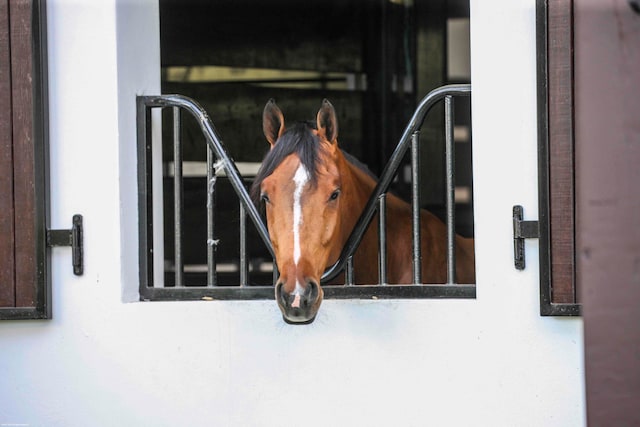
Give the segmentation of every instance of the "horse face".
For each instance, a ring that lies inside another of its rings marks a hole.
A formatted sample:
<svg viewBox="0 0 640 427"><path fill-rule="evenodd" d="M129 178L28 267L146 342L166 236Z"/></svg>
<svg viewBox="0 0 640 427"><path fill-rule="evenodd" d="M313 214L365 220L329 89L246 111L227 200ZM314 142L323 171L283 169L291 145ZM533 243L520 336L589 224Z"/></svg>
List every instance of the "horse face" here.
<svg viewBox="0 0 640 427"><path fill-rule="evenodd" d="M309 130L319 142L315 170L310 170L296 153L290 154L260 184L260 196L265 205L268 228L280 274L275 286L276 300L287 323L309 323L314 320L323 299L323 291L319 281L330 260L335 261L341 249L336 235L340 227L340 217L339 213L341 186L339 170L335 158L335 143L326 138L326 124L318 122L318 130ZM276 104L267 104L263 124L267 138L273 147L283 133L283 120L280 110L273 110ZM334 122L333 129L337 129Z"/></svg>

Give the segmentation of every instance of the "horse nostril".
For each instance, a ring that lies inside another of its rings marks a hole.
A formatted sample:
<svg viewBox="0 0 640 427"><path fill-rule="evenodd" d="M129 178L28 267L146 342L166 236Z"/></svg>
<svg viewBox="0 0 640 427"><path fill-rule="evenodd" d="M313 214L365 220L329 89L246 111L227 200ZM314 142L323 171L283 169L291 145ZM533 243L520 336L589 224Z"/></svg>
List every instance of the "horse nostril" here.
<svg viewBox="0 0 640 427"><path fill-rule="evenodd" d="M286 296L283 291L283 285L285 285L281 282L276 283L275 292L277 300L283 305L286 305L287 300Z"/></svg>
<svg viewBox="0 0 640 427"><path fill-rule="evenodd" d="M306 302L314 302L317 300L318 296L318 285L315 281L311 280L307 283L307 295Z"/></svg>
<svg viewBox="0 0 640 427"><path fill-rule="evenodd" d="M297 289L295 292L289 293L285 290L286 287L284 282L278 281L275 286L275 294L276 300L281 309L290 315L299 316L304 316L310 312L316 304L319 298L321 290L319 289L319 285L313 280L307 279L304 287L301 289L296 285Z"/></svg>
<svg viewBox="0 0 640 427"><path fill-rule="evenodd" d="M288 293L285 289L286 287L284 282L278 281L275 286L276 300L281 311L285 322L291 324L307 324L313 322L320 302L322 298L322 289L318 283L307 278L302 286L299 281L294 292Z"/></svg>

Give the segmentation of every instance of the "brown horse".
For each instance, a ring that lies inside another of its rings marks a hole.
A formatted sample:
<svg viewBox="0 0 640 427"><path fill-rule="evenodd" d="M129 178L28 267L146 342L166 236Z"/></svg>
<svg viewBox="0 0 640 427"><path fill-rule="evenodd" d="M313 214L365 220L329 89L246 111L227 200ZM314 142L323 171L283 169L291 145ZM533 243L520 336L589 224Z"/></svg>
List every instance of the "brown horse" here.
<svg viewBox="0 0 640 427"><path fill-rule="evenodd" d="M326 268L334 264L376 185L376 179L353 158L339 149L337 140L338 128L335 110L330 101L324 100L315 122L299 123L286 130L283 113L271 99L266 105L263 114L263 130L271 149L265 158L252 186L254 200L264 203L269 233L280 274L275 286L276 300L287 323L309 323L313 321L323 298L320 279ZM407 284L412 282L411 206L390 193L387 198L387 266L388 282L394 284ZM426 283L445 283L447 276L446 241L446 225L429 212L421 210L422 276ZM370 225L354 257L354 275L359 284L377 283L378 229ZM458 283L475 283L474 241L456 235L457 275Z"/></svg>

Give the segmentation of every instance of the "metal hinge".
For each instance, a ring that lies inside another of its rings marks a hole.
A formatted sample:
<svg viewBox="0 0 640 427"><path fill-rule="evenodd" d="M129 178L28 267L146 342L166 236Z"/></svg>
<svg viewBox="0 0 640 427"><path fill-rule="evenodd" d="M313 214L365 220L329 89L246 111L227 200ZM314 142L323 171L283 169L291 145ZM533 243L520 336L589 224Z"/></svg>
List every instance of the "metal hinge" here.
<svg viewBox="0 0 640 427"><path fill-rule="evenodd" d="M73 216L72 224L72 228L67 230L47 230L47 246L52 247L71 246L72 250L72 259L73 271L75 275L83 275L83 219L82 215L77 214Z"/></svg>
<svg viewBox="0 0 640 427"><path fill-rule="evenodd" d="M523 220L523 207L519 205L513 206L513 222L514 260L515 268L522 271L525 267L525 258L524 243L526 238L539 238L539 221L527 221Z"/></svg>

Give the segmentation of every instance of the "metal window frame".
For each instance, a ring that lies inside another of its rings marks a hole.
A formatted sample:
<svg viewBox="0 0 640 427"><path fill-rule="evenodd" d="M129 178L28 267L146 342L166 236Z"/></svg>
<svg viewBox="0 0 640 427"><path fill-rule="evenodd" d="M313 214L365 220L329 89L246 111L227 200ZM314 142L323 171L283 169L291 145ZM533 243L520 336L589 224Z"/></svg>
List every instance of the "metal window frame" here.
<svg viewBox="0 0 640 427"><path fill-rule="evenodd" d="M226 151L217 132L203 108L195 100L179 95L137 96L139 214L140 300L245 300L274 298L274 286L249 286L242 271L246 269L246 258L240 254L241 282L239 286L215 286L215 280L207 280L209 286L195 287L153 287L153 238L152 171L151 108L174 108L174 131L180 128L179 108L187 111L196 118L207 141L209 152L207 169L211 171L214 157L225 168L226 174L240 201L242 225L248 215L268 249L273 254L267 229L248 195L236 166ZM344 271L347 283L343 285L323 285L325 297L337 299L472 298L476 297L476 284L456 284L455 279L449 275L447 284L421 284L420 269L414 268L414 284L385 286L384 268L378 269L382 285L354 285L352 258L367 228L378 210L384 207L384 197L402 162L403 157L410 148L412 152L412 167L417 175L418 166L419 131L427 114L437 102L444 101L446 113L451 116L446 122L449 129L446 134L448 148L453 147L453 96L470 96L471 85L447 85L432 91L421 102L405 130L400 142L391 157L369 201L345 246L338 262L327 270L323 276L323 282L328 281ZM413 214L414 264L419 266L421 257L419 246L419 223L415 219L419 214L419 183L413 179ZM451 248L454 243L455 234L451 226L448 238L448 254L455 253ZM453 223L453 196L451 193L449 208L449 225ZM455 177L452 166L448 171L448 182L453 186ZM455 256L449 258L449 271L455 271ZM453 164L453 154L451 149L447 160ZM179 165L174 172L179 177ZM178 138L174 132L174 144ZM379 246L385 247L384 239ZM177 193L176 201L182 197ZM241 226L241 240L244 234Z"/></svg>

